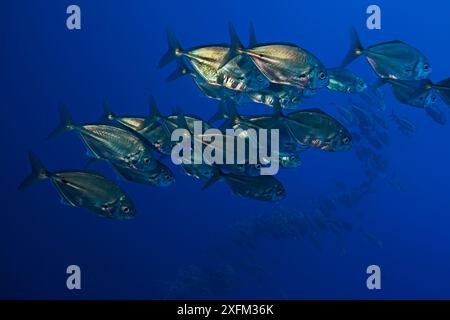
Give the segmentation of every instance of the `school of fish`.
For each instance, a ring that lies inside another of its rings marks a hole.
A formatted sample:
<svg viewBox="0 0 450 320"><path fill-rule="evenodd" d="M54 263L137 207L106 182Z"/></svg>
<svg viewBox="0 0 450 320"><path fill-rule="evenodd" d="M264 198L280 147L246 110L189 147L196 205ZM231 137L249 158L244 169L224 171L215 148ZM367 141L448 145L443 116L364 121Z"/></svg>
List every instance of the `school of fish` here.
<svg viewBox="0 0 450 320"><path fill-rule="evenodd" d="M327 68L315 54L295 44L282 42L257 43L254 27L250 26L248 47L243 45L234 27L229 25L230 43L199 46L188 49L181 46L173 31L167 30L168 49L159 62L160 69L174 62L176 67L166 80L171 81L188 75L205 96L218 101L219 109L207 122L195 115L187 114L180 110L168 115L161 114L154 98L150 95L148 115L116 115L105 99L103 117L99 120L80 124L73 121L66 105L59 105L60 123L49 135L51 139L70 132L78 136L86 148L90 163L105 160L117 174L126 181L158 187L170 187L176 179L165 158L169 157L177 143L170 139L175 129L184 129L195 137L194 122L202 121L204 131L216 127L225 135L227 129L241 129L244 133L251 129L279 130L279 139L277 160L281 169L300 167L305 153L310 148L334 153L354 150L359 160L364 161L367 174L386 171L386 161L375 152L389 143L388 121L380 87L389 85L395 98L402 104L422 109L438 124L446 124L446 116L437 104L440 97L446 105L450 105L450 78L435 83L431 79L432 67L426 56L419 50L402 41L389 41L363 48L356 30L352 30L351 47L340 67ZM132 200L120 186L106 177L89 170L77 170L49 171L34 153L29 152L31 172L18 187L23 189L39 181L50 180L66 205L86 209L100 216L112 219L130 219L136 216L137 210ZM203 190L222 179L235 195L262 201L280 201L286 197L286 191L281 182L273 176L259 175L259 169L268 163L249 164L247 160L244 164L180 164L183 173L205 183ZM338 120L320 108L298 108L324 89L349 95L349 104L332 106L339 116ZM361 56L366 59L378 80L371 85L346 67ZM416 132L415 124L391 110L390 118L404 135L410 136ZM241 114L238 107L249 103L256 103L272 108L262 114ZM202 148L208 148L208 143L203 142ZM355 101L355 95L363 101ZM188 157L195 157L195 152Z"/></svg>

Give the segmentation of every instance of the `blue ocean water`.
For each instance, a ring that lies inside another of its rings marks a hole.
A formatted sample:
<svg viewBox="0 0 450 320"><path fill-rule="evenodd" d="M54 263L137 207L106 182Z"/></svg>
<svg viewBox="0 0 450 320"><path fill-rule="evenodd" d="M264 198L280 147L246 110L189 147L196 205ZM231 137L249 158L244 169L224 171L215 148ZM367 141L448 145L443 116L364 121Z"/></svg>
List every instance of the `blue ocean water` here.
<svg viewBox="0 0 450 320"><path fill-rule="evenodd" d="M330 67L338 66L349 48L349 27L356 26L364 45L400 38L420 49L432 61L434 82L450 76L448 37L450 5L440 1L335 1L169 1L43 1L5 1L0 4L0 30L2 46L0 52L2 168L0 230L0 298L29 299L131 299L214 298L336 299L450 298L450 240L449 225L450 199L447 194L450 177L449 127L436 124L421 110L399 104L387 88L383 88L387 113L392 109L410 119L419 128L413 137L403 137L391 120L389 130L390 144L381 151L389 163L389 171L403 184L403 193L379 178L371 192L350 209L340 205L335 214L354 226L352 231L338 237L327 233L320 237L321 250L308 240L258 238L252 247L239 245L235 240L236 230L256 217L269 216L281 207L307 211L319 195L332 198L342 191L335 181L342 181L349 187L361 185L365 178L355 152L333 153L307 150L300 168L281 171L277 176L287 189L287 198L281 203L265 203L234 196L223 182L201 192L202 183L184 175L175 166L176 183L168 188L153 188L121 181L105 163L95 164L93 168L116 181L132 196L139 212L135 219L128 221L106 220L86 211L62 205L53 186L47 181L19 192L16 187L29 172L28 151L35 151L50 170L83 168L87 158L81 141L72 133L53 140L45 139L58 122L57 104L64 101L78 122L96 121L102 113L102 99L106 96L117 114L147 114L148 94L154 95L162 112L167 115L175 106L208 119L216 111L217 103L202 96L192 80L186 77L168 84L164 80L174 66L158 70L157 63L167 48L165 30L169 24L185 47L228 42L227 26L231 21L246 42L249 22L253 22L260 42L290 41L308 49ZM336 116L334 104L346 103L348 96L323 91L303 107L318 107ZM79 4L82 14L82 30L69 31L66 27L66 7L71 4ZM382 9L382 30L367 30L366 7L375 3ZM82 290L66 289L66 267L73 264L80 266L82 273ZM368 290L366 268L373 264L381 267L382 290ZM376 78L366 62L360 59L349 67L370 82ZM270 109L261 105L252 104L239 109L243 113L269 113ZM370 242L361 230L377 239Z"/></svg>

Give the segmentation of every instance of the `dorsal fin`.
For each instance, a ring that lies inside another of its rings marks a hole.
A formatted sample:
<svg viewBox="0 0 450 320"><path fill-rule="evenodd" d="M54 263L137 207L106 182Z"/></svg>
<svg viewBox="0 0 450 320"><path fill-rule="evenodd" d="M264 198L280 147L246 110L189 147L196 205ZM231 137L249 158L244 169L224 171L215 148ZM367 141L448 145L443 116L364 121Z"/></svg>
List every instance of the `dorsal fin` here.
<svg viewBox="0 0 450 320"><path fill-rule="evenodd" d="M230 42L231 40L230 48L227 54L224 58L219 67L219 69L226 65L229 62L237 56L239 55L238 51L243 48L243 46L241 42L233 25L230 22L229 26Z"/></svg>

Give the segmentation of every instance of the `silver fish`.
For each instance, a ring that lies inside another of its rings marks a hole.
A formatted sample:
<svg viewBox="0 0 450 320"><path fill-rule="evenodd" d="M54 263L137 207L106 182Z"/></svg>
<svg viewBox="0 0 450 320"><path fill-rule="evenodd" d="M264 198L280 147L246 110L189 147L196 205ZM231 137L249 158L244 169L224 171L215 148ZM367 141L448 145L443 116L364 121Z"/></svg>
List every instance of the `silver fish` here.
<svg viewBox="0 0 450 320"><path fill-rule="evenodd" d="M352 40L350 50L343 62L343 66L346 66L354 60L361 56L365 56L375 73L382 78L386 78L404 80L418 80L427 79L431 75L432 69L428 60L419 50L401 41L393 41L385 42L364 48L355 29L352 29Z"/></svg>
<svg viewBox="0 0 450 320"><path fill-rule="evenodd" d="M231 50L228 56L224 61L223 66L233 58L238 55L244 54L250 57L258 68L270 82L294 86L301 88L318 89L326 86L329 80L326 68L318 58L308 51L295 45L286 43L262 44L252 44L251 48L244 48L238 37L234 27L230 25Z"/></svg>
<svg viewBox="0 0 450 320"><path fill-rule="evenodd" d="M248 101L244 92L239 90L234 90L219 84L214 84L207 81L195 71L190 69L183 60L178 60L176 70L165 80L172 81L176 79L185 75L190 75L193 79L195 83L205 96L209 98L221 101L225 99L230 99L240 105ZM224 77L224 81L226 80Z"/></svg>
<svg viewBox="0 0 450 320"><path fill-rule="evenodd" d="M364 91L367 89L367 85L365 81L361 78L351 71L345 68L332 68L327 70L329 77L329 82L327 86L329 90L348 93L359 93Z"/></svg>
<svg viewBox="0 0 450 320"><path fill-rule="evenodd" d="M159 111L154 98L151 95L149 100L150 112L146 118L142 117L126 116L117 116L108 108L105 109L106 118L112 119L129 128L137 132L142 136L146 138L151 145L161 153L165 155L170 155L172 150L176 143L171 141L171 136L173 131L179 128L177 122L178 116L176 115L163 116ZM194 123L197 121L202 123L203 130L207 130L211 127L201 119L193 115L184 115L184 118L190 130L194 130Z"/></svg>
<svg viewBox="0 0 450 320"><path fill-rule="evenodd" d="M157 165L153 156L151 147L144 138L130 130L123 128L110 125L98 124L75 125L65 107L61 105L60 110L61 124L48 136L51 138L65 132L74 130L78 133L88 149L89 155L97 159L101 159L127 167L143 170L151 170Z"/></svg>
<svg viewBox="0 0 450 320"><path fill-rule="evenodd" d="M280 105L284 109L295 109L302 101L304 94L304 90L291 86L283 85L272 83L269 87L263 90L258 91L248 92L247 94L253 102L263 104L272 107L275 105Z"/></svg>
<svg viewBox="0 0 450 320"><path fill-rule="evenodd" d="M136 210L131 200L121 188L101 175L93 172L85 171L67 171L51 172L47 170L39 159L34 154L30 152L29 157L32 169L31 174L20 184L19 189L23 189L42 180L49 179L55 187L61 196L64 203L70 206L82 208L86 209L106 218L115 219L128 219L133 218L136 214Z"/></svg>
<svg viewBox="0 0 450 320"><path fill-rule="evenodd" d="M290 121L290 127L291 131L297 139L298 143L320 149L326 151L347 151L351 149L352 145L352 139L351 135L348 131L342 124L332 117L319 109L305 109L288 114L287 117Z"/></svg>
<svg viewBox="0 0 450 320"><path fill-rule="evenodd" d="M272 128L279 129L279 152L292 152L296 151L296 143L289 133L289 131L282 127L278 128L274 127L271 121L273 115L265 116L240 115L236 107L233 102L228 100L220 104L218 112L212 117L210 121L214 121L226 119L225 123L220 128L223 130L230 128L236 130L240 129L245 131L251 129L255 130L257 132L261 129L271 130ZM254 141L257 145L257 141Z"/></svg>
<svg viewBox="0 0 450 320"><path fill-rule="evenodd" d="M421 108L425 108L430 106L435 103L437 99L437 95L430 80L399 80L385 79L387 80L381 80L390 84L393 92L397 100L403 104Z"/></svg>
<svg viewBox="0 0 450 320"><path fill-rule="evenodd" d="M230 61L217 71L217 82L208 82L211 84L217 84L229 89L246 92L257 91L267 88L270 84L269 80L265 77L248 56L240 55Z"/></svg>
<svg viewBox="0 0 450 320"><path fill-rule="evenodd" d="M224 62L230 54L230 47L222 45L216 45L200 46L189 49L183 49L173 33L168 30L167 34L169 50L163 57L160 62L160 67L164 66L174 60L183 63L183 57L187 60L198 75L208 84L222 86L229 89L241 91L245 91L260 90L268 86L269 82L254 64L251 59L245 56L236 56L231 59L225 64Z"/></svg>

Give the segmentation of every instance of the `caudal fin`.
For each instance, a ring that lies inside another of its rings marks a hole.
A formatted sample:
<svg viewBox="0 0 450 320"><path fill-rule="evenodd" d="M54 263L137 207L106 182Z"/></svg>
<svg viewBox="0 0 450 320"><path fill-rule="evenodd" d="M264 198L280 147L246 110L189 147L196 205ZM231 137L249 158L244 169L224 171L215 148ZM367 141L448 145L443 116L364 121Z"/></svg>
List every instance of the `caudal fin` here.
<svg viewBox="0 0 450 320"><path fill-rule="evenodd" d="M445 79L437 83L434 87L438 90L439 94L444 101L449 107L450 105L450 78Z"/></svg>
<svg viewBox="0 0 450 320"><path fill-rule="evenodd" d="M158 67L161 68L167 65L178 58L178 56L183 50L173 31L169 28L167 28L166 31L167 34L168 50L160 60Z"/></svg>
<svg viewBox="0 0 450 320"><path fill-rule="evenodd" d="M59 126L55 129L48 135L48 139L51 139L58 136L63 133L72 130L75 126L70 114L67 108L64 104L60 104L59 107L60 118L60 122Z"/></svg>
<svg viewBox="0 0 450 320"><path fill-rule="evenodd" d="M32 171L21 183L18 187L18 190L22 190L28 187L33 184L45 179L49 177L50 173L48 172L42 163L34 153L30 151L29 154L29 159Z"/></svg>
<svg viewBox="0 0 450 320"><path fill-rule="evenodd" d="M348 65L360 56L362 55L364 49L362 45L357 32L355 28L351 28L351 46L349 51L344 59L342 63L342 67L344 67Z"/></svg>
<svg viewBox="0 0 450 320"><path fill-rule="evenodd" d="M229 26L230 44L230 48L227 54L224 58L219 68L221 68L224 66L237 56L239 55L239 50L243 48L243 46L241 42L233 25L230 22Z"/></svg>

